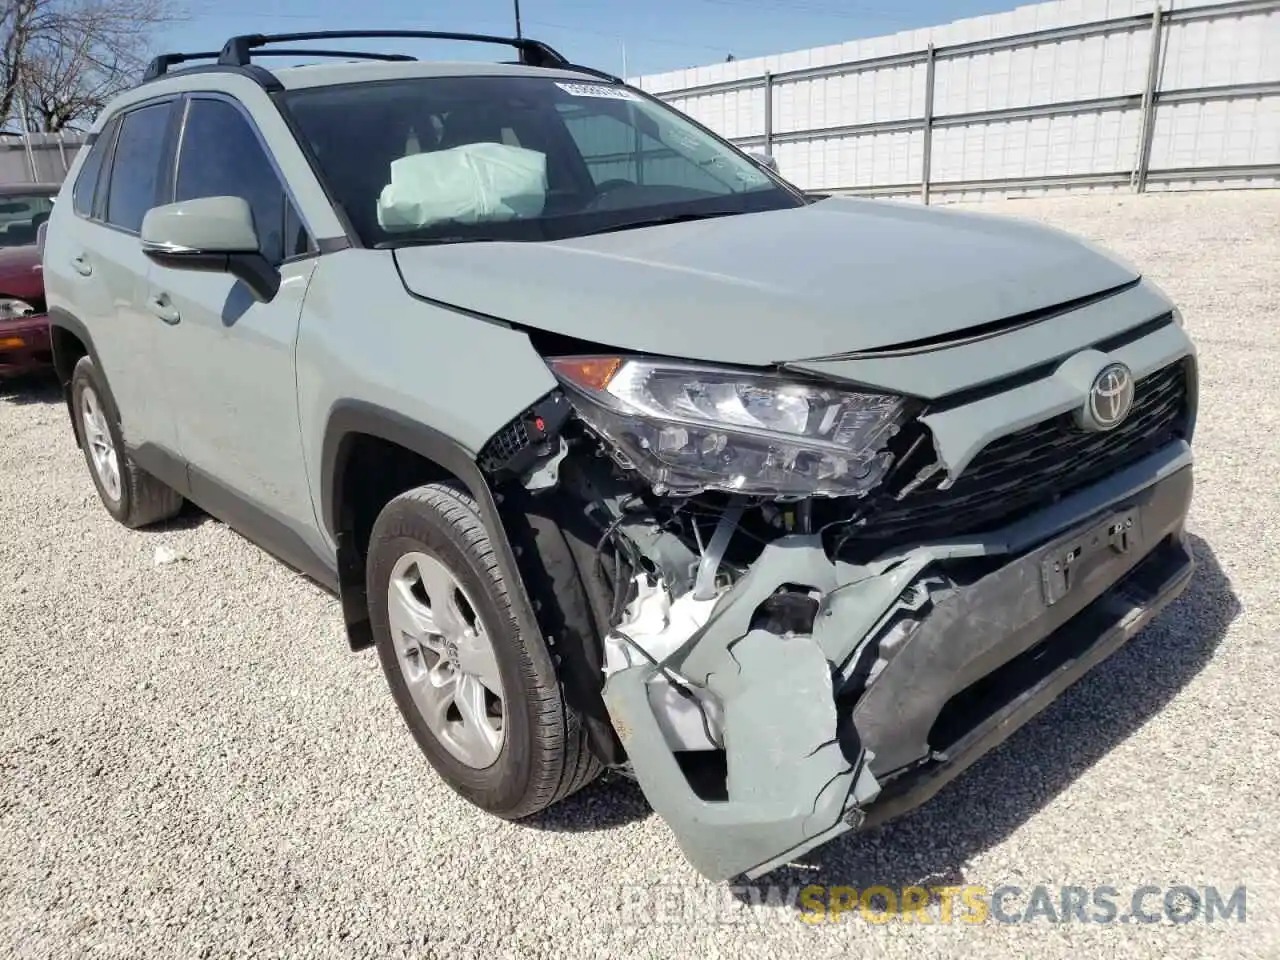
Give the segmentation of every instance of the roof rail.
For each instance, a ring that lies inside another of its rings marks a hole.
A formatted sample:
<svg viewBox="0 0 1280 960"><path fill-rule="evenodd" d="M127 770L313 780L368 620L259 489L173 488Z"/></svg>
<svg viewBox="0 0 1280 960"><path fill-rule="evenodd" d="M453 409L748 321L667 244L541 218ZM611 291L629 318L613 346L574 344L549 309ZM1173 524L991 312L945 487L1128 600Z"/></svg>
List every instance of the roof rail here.
<svg viewBox="0 0 1280 960"><path fill-rule="evenodd" d="M574 63L568 63L559 68L596 77L596 78L618 84L625 85L626 83L625 79L614 75L608 72Z"/></svg>
<svg viewBox="0 0 1280 960"><path fill-rule="evenodd" d="M324 57L386 61L413 61L417 59L411 55L365 52L289 48L289 49L257 51L259 56L289 56ZM200 53L174 53L157 56L149 64L143 77L144 82L166 74L170 66L187 61L219 58L222 52L202 52Z"/></svg>
<svg viewBox="0 0 1280 960"><path fill-rule="evenodd" d="M227 41L218 57L219 65L243 67L251 64L251 56L274 53L258 49L270 44L317 40L352 39L435 39L503 45L513 47L519 52L521 63L529 66L562 68L570 66L569 61L556 50L537 40L464 33L425 31L380 30L323 31L282 34L259 34L235 36ZM369 56L353 53L349 56Z"/></svg>

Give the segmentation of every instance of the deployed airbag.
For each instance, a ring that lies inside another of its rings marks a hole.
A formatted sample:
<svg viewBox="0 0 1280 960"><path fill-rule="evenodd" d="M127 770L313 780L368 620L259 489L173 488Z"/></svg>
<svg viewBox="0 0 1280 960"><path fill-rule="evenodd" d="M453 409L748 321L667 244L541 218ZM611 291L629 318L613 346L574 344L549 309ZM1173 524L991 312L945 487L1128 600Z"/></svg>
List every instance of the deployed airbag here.
<svg viewBox="0 0 1280 960"><path fill-rule="evenodd" d="M381 192L378 202L378 224L389 232L415 230L445 222L470 223L536 216L542 212L547 193L546 156L540 152L499 143L486 142L461 145L450 149L408 155L391 163L391 181Z"/></svg>

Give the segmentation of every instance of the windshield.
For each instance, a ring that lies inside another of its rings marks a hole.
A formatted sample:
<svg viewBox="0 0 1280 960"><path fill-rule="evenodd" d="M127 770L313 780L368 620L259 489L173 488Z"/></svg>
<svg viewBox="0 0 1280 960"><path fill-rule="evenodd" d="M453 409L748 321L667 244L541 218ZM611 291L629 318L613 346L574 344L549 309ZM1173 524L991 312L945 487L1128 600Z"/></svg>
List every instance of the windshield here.
<svg viewBox="0 0 1280 960"><path fill-rule="evenodd" d="M295 90L285 95L286 104L315 157L333 199L341 205L365 246L485 240L552 240L670 220L739 214L803 205L803 198L779 185L750 160L675 112L615 84L537 77L426 77L422 78Z"/></svg>
<svg viewBox="0 0 1280 960"><path fill-rule="evenodd" d="M53 207L54 197L47 193L36 193L30 194L12 193L0 196L0 247L12 247L36 245L39 225L48 219Z"/></svg>

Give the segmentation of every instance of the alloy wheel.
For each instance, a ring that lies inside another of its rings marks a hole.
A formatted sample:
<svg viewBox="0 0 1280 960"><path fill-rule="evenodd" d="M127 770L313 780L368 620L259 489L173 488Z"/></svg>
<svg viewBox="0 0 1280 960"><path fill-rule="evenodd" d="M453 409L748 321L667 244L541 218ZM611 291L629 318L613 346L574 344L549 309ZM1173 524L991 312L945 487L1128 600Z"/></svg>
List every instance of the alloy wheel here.
<svg viewBox="0 0 1280 960"><path fill-rule="evenodd" d="M460 582L439 559L426 553L414 552L402 556L393 569L388 587L388 613L393 642L404 680L415 705L430 730L451 755L468 766L481 770L497 760L505 738L506 706L491 635Z"/></svg>
<svg viewBox="0 0 1280 960"><path fill-rule="evenodd" d="M102 404L93 387L85 386L81 392L81 414L85 440L94 472L104 491L110 500L117 503L121 500L122 488L119 459Z"/></svg>

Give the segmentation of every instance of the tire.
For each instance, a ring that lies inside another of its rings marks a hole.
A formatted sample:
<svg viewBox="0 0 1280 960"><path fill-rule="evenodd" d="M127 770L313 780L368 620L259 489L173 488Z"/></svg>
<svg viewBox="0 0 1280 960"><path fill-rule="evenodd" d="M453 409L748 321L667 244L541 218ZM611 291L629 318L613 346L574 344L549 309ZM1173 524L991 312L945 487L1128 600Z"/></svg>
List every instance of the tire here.
<svg viewBox="0 0 1280 960"><path fill-rule="evenodd" d="M383 508L372 530L366 569L371 624L381 665L401 715L430 764L457 793L476 806L503 819L516 820L535 814L585 786L600 774L602 766L590 749L583 720L566 702L543 636L525 636L519 630L489 536L472 498L456 486L432 483L399 495ZM487 673L500 682L500 707L495 706L495 692L483 681L485 710L479 722L476 695L457 693ZM493 659L466 653L482 647L486 637ZM445 629L461 637L450 651ZM452 695L455 701L443 715L439 704ZM495 726L501 729L499 746L489 739ZM434 629L441 633L413 646ZM418 607L404 600L406 588ZM451 587L436 565L453 578ZM459 704L471 703L465 718Z"/></svg>
<svg viewBox="0 0 1280 960"><path fill-rule="evenodd" d="M94 484L103 505L113 518L128 528L135 529L173 518L181 510L184 500L180 494L140 468L125 449L118 415L91 356L84 356L76 363L71 380L71 407L74 427Z"/></svg>

